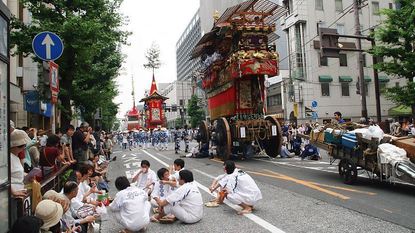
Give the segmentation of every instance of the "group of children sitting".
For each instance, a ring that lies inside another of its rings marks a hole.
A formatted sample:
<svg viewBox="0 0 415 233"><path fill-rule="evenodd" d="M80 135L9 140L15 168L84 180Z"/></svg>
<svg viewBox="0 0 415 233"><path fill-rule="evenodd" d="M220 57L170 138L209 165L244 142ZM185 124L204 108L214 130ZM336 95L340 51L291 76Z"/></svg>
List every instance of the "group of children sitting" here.
<svg viewBox="0 0 415 233"><path fill-rule="evenodd" d="M203 201L202 196L193 177L193 173L191 171L184 169L185 162L181 159L176 159L171 169L161 168L156 173L150 169L150 163L146 160L142 160L141 167L132 180L133 185L125 176L118 177L115 182L115 186L119 191L110 205L110 209L114 214L116 219L124 228L123 232L128 233L146 229L150 221L167 223L179 220L184 223L195 223L201 220L203 216ZM225 174L218 176L213 182L210 188L211 193L218 192L217 198L208 203L222 204L225 198L232 203L243 207L237 214L247 214L252 212L254 206L262 197L261 192L253 180L248 174L241 170L236 168L235 163L231 161L225 161L224 166ZM149 213L153 205L155 214L150 217Z"/></svg>

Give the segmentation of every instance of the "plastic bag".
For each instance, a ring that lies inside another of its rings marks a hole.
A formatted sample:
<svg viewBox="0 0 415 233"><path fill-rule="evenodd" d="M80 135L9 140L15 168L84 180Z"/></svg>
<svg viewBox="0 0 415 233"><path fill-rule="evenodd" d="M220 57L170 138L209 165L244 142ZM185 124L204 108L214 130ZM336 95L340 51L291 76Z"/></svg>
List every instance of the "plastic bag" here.
<svg viewBox="0 0 415 233"><path fill-rule="evenodd" d="M96 209L96 213L101 216L106 215L107 213L107 208L104 206L97 206Z"/></svg>
<svg viewBox="0 0 415 233"><path fill-rule="evenodd" d="M378 138L379 141L383 139L384 135L384 133L382 129L377 125L372 125L374 126L369 126L366 136L363 137L369 140L371 140L373 138Z"/></svg>

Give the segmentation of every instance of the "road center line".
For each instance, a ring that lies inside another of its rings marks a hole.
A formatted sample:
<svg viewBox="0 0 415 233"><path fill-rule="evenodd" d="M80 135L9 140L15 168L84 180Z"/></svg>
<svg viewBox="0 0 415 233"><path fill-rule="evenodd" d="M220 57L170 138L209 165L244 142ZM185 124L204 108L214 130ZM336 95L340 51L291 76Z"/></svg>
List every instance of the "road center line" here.
<svg viewBox="0 0 415 233"><path fill-rule="evenodd" d="M157 152L156 154L160 156L165 159L169 160L173 160L172 159L168 157Z"/></svg>
<svg viewBox="0 0 415 233"><path fill-rule="evenodd" d="M250 213L251 214L244 214L244 216L251 220L255 223L267 230L274 233L285 233L284 231L278 228L270 223L259 217L254 214ZM145 153L163 165L168 167L169 165L155 156L146 151L143 150L144 154ZM213 195L206 186L203 185L196 181L195 182L200 189L213 196ZM226 199L224 203L233 209L239 211L240 209L241 208L231 203L229 203ZM212 176L208 175L209 178L212 178Z"/></svg>

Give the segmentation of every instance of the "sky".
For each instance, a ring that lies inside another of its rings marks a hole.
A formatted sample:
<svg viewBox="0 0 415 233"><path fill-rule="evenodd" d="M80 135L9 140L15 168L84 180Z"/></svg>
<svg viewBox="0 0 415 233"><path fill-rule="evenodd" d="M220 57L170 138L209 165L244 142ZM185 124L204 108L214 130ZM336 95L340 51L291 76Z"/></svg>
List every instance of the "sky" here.
<svg viewBox="0 0 415 233"><path fill-rule="evenodd" d="M158 44L161 52L160 57L162 65L155 73L156 82L160 83L173 82L176 78L176 43L199 7L199 0L124 0L122 5L120 11L127 19L124 29L133 33L128 39L129 45L122 46L122 52L126 56L124 64L117 81L119 95L115 98L114 103L120 103L118 117L122 117L133 106L131 78L133 75L135 88L136 104L144 95L144 90L150 88L152 76L151 71L144 69L143 64L146 63L145 56L146 50L151 47L153 42Z"/></svg>

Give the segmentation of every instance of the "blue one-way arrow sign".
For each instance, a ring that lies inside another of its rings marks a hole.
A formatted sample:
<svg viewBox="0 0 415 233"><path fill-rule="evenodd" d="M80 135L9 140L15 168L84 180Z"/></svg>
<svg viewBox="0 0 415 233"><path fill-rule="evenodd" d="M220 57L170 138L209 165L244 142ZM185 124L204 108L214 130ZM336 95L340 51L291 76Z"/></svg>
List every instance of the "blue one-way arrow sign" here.
<svg viewBox="0 0 415 233"><path fill-rule="evenodd" d="M53 61L57 59L62 55L63 51L63 44L61 39L55 33L49 32L45 31L47 32L42 32L36 35L34 38L32 42L32 46L33 50L36 55L36 56L45 61Z"/></svg>

